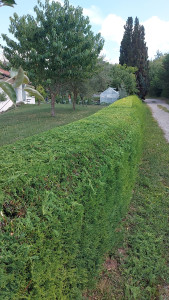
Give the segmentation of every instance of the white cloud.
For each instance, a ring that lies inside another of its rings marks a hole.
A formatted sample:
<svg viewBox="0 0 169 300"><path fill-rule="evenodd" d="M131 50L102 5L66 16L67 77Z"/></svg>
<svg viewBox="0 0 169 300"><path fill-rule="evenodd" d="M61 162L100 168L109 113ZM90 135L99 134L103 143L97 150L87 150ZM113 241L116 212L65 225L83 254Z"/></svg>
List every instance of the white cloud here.
<svg viewBox="0 0 169 300"><path fill-rule="evenodd" d="M156 54L157 50L158 50L163 53L168 52L169 52L169 21L164 21L160 19L156 16L152 16L152 17L143 23L145 30L145 38L148 48L148 52L150 60L152 57L153 59Z"/></svg>
<svg viewBox="0 0 169 300"><path fill-rule="evenodd" d="M147 20L143 23L139 22L144 25L145 31L145 40L147 44L148 50L148 54L150 59L154 58L156 54L157 50L158 50L163 53L169 52L169 21L165 21L156 16L152 16L151 18ZM120 48L120 44L123 37L125 21L119 16L111 14L109 14L103 21L101 27L101 31L100 29L101 34L105 39L105 41L110 41L115 42L118 47ZM117 46L115 51L112 49L114 59L117 63L117 58L119 54L119 51L117 51Z"/></svg>
<svg viewBox="0 0 169 300"><path fill-rule="evenodd" d="M120 17L116 15L112 14L109 14L104 20L102 23L101 30L100 29L101 35L106 39L104 40L109 40L118 43L120 46L121 41L123 36L124 30L125 21Z"/></svg>
<svg viewBox="0 0 169 300"><path fill-rule="evenodd" d="M151 18L147 20L143 23L139 22L144 25L145 31L145 40L147 44L148 50L148 54L150 59L153 59L156 54L157 50L158 50L163 53L169 52L169 21L165 21L156 16L152 16ZM119 50L117 51L118 46L120 50L120 44L123 37L125 21L119 16L113 14L109 14L103 21L101 25L101 31L100 29L101 34L107 42L113 42L117 45L116 49L112 45L111 53L112 51L112 55L109 55L109 57L113 56L113 61L117 63L117 57L119 57ZM106 56L111 52L107 50L106 43L106 42L105 43Z"/></svg>
<svg viewBox="0 0 169 300"><path fill-rule="evenodd" d="M111 44L111 49L110 47L106 47L106 44L105 46L102 51L101 50L100 56L103 56L105 61L106 61L112 64L118 64L119 62L119 47L114 47L113 42Z"/></svg>
<svg viewBox="0 0 169 300"><path fill-rule="evenodd" d="M83 8L83 12L84 16L88 16L90 20L90 22L96 25L101 25L104 20L100 15L100 11L99 8L93 5L91 7L87 9L88 8Z"/></svg>
<svg viewBox="0 0 169 300"><path fill-rule="evenodd" d="M107 52L106 48L103 48L101 52L100 51L100 56L104 57L105 59L105 60L109 61L110 59L108 57L108 50Z"/></svg>

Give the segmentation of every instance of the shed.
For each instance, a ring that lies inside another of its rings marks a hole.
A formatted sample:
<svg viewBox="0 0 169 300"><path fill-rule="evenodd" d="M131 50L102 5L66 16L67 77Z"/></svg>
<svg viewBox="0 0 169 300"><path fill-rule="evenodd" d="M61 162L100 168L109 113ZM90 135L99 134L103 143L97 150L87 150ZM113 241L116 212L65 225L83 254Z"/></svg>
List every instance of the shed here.
<svg viewBox="0 0 169 300"><path fill-rule="evenodd" d="M110 104L114 102L119 99L119 92L118 92L113 88L109 87L109 88L100 94L100 103L105 103Z"/></svg>

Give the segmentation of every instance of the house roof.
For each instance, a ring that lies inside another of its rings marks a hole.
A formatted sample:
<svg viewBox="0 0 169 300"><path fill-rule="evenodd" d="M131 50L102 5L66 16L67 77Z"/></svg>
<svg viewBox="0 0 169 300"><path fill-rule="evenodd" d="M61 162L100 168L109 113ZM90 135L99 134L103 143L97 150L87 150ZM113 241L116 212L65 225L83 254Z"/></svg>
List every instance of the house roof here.
<svg viewBox="0 0 169 300"><path fill-rule="evenodd" d="M10 75L9 71L4 70L0 68L0 74L4 75L8 77L10 77Z"/></svg>

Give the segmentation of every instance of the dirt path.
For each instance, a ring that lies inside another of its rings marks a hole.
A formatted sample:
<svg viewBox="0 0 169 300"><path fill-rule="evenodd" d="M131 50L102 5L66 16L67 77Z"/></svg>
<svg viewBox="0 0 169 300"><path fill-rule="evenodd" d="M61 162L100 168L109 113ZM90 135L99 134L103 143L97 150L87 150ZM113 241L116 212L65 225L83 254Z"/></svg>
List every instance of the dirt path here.
<svg viewBox="0 0 169 300"><path fill-rule="evenodd" d="M166 102L161 100L153 99L146 99L145 101L151 109L152 111L153 116L157 121L159 125L164 132L164 135L167 141L169 142L169 108L169 104L166 104ZM158 105L162 106L165 110L165 107L168 111L168 112L167 112L162 109L158 107Z"/></svg>

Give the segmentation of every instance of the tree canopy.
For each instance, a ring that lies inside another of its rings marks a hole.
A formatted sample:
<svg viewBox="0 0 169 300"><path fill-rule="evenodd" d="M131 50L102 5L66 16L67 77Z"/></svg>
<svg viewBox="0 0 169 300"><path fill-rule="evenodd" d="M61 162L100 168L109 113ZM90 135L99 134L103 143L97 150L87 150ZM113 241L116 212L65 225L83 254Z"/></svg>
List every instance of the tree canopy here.
<svg viewBox="0 0 169 300"><path fill-rule="evenodd" d="M122 65L127 64L125 65L131 66L132 64L132 45L133 26L133 19L132 17L128 17L127 22L126 20L126 25L124 27L125 31L124 32L123 38L121 42L120 50L120 54L119 63Z"/></svg>
<svg viewBox="0 0 169 300"><path fill-rule="evenodd" d="M5 6L11 6L12 7L16 4L14 0L0 0L0 7Z"/></svg>
<svg viewBox="0 0 169 300"><path fill-rule="evenodd" d="M144 98L148 90L148 49L145 42L145 33L144 26L143 26L139 24L139 20L136 16L134 26L133 28L133 20L130 16L127 20L126 24L124 27L125 31L121 43L120 52L119 63L123 65L124 63L128 66L137 67L137 70L135 74L136 74L137 86L139 93L140 98Z"/></svg>
<svg viewBox="0 0 169 300"><path fill-rule="evenodd" d="M167 55L164 55L163 62L163 72L160 73L160 78L162 82L162 94L160 94L164 97L165 97L169 98L169 54L165 54Z"/></svg>
<svg viewBox="0 0 169 300"><path fill-rule="evenodd" d="M137 68L131 67L127 67L127 65L123 65L114 64L116 65L112 65L110 72L110 78L111 86L119 90L120 91L121 89L125 89L127 95L130 95L135 94L138 92L137 87L135 73L137 70Z"/></svg>
<svg viewBox="0 0 169 300"><path fill-rule="evenodd" d="M34 9L36 17L29 15L19 17L16 13L10 19L10 23L9 32L14 35L15 40L10 39L7 35L3 34L2 36L8 46L3 47L5 56L13 66L17 67L21 65L29 74L30 79L37 84L45 83L49 88L52 99L52 107L51 114L54 115L54 109L55 99L63 84L67 84L73 90L76 100L77 92L77 86L78 82L83 80L92 76L96 66L98 57L103 47L104 42L100 34L95 35L91 30L88 17L84 17L82 8L79 7L75 8L69 4L69 0L65 0L63 6L58 2L46 0L44 5L40 0Z"/></svg>
<svg viewBox="0 0 169 300"><path fill-rule="evenodd" d="M157 53L153 61L152 59L149 64L149 79L150 83L149 94L151 96L158 97L162 97L169 98L169 84L168 86L169 78L169 53L163 54L161 52L157 51Z"/></svg>
<svg viewBox="0 0 169 300"><path fill-rule="evenodd" d="M155 59L149 62L149 82L150 80L149 88L149 95L152 96L160 97L162 93L163 88L163 84L162 75L164 71L163 60L164 60L164 56L163 55L158 56L158 54Z"/></svg>

